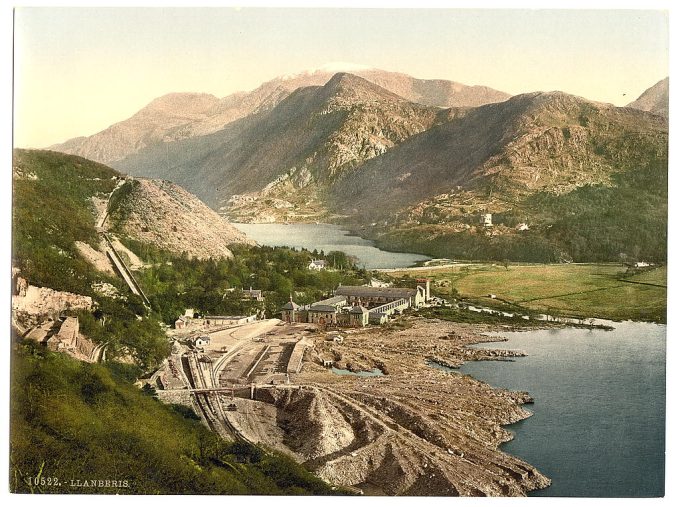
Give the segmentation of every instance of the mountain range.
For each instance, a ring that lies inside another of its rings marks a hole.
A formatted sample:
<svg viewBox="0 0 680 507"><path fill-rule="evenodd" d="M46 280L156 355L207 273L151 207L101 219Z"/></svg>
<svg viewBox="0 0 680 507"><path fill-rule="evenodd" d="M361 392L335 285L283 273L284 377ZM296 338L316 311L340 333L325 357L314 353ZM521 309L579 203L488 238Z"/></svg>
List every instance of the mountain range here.
<svg viewBox="0 0 680 507"><path fill-rule="evenodd" d="M620 254L664 258L665 231L645 246L646 232L665 230L665 207L668 133L667 116L668 79L661 81L624 109L560 92L537 92L512 96L484 87L468 87L449 81L419 80L406 75L362 68L355 73L318 71L271 80L252 92L219 99L204 95L169 95L156 100L136 115L94 136L69 141L54 149L79 151L86 156L109 157L114 168L134 175L173 180L234 221L259 222L333 221L343 223L389 248L414 250L433 255L548 260L571 259L611 259ZM642 197L660 204L640 230L610 234L607 246L582 247L595 239L590 232L605 224L613 231ZM622 198L621 191L640 179L645 182L639 195L630 198L618 214L590 227L579 227L578 217L592 221L598 205L588 193L600 190L599 200ZM479 229L479 215L492 213L494 227ZM570 199L575 209L567 209L568 227L559 213ZM109 142L113 139L135 139L127 144Z"/></svg>
<svg viewBox="0 0 680 507"><path fill-rule="evenodd" d="M310 86L323 86L335 75L327 67L317 70L279 77L264 83L251 92L238 92L220 99L210 94L198 93L173 93L157 98L131 117L115 124L92 136L75 138L48 148L53 150L80 156L103 163L112 163L153 144L210 134L218 131L231 122L255 113L269 111L298 88ZM410 101L437 107L471 107L505 100L511 95L483 86L469 86L446 80L432 80L418 79L405 74L374 69L354 70L355 74Z"/></svg>

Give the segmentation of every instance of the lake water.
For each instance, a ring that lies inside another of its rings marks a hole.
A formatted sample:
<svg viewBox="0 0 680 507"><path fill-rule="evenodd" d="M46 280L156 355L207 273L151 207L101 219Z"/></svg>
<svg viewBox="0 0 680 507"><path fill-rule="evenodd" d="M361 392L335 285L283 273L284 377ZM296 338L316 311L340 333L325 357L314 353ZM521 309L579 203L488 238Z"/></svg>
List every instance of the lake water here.
<svg viewBox="0 0 680 507"><path fill-rule="evenodd" d="M665 409L665 326L646 323L610 323L616 328L612 331L569 328L564 329L503 333L509 342L476 345L480 347L519 349L530 354L510 362L468 362L459 370L494 386L529 392L536 401L524 407L535 415L505 428L515 433L515 439L501 446L504 451L521 458L535 466L553 480L552 487L531 494L539 496L642 497L662 496L664 491Z"/></svg>
<svg viewBox="0 0 680 507"><path fill-rule="evenodd" d="M431 259L421 254L388 252L375 247L373 242L356 236L352 236L340 226L325 224L246 224L234 223L233 225L260 244L268 246L287 246L295 248L305 248L311 251L315 249L327 253L334 250L341 251L358 259L358 265L367 269L398 268L411 266L417 262Z"/></svg>

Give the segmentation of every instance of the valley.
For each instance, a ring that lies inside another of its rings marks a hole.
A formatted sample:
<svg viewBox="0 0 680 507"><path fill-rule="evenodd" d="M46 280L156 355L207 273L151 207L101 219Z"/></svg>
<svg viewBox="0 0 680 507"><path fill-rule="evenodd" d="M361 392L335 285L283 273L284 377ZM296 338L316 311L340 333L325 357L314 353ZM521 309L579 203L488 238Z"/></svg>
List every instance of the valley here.
<svg viewBox="0 0 680 507"><path fill-rule="evenodd" d="M533 92L475 105L469 103L443 107L396 86L380 87L387 81L342 72L316 79L311 86L292 80L301 86L270 106L229 122L209 133L149 144L112 163L117 169L138 176L168 179L188 189L230 221L246 223L337 223L391 251L411 251L431 256L482 260L538 262L616 262L621 255L659 262L666 258L668 123L659 105L668 100L662 82L651 88L641 106L616 107L560 92ZM491 227L481 226L481 216L491 214Z"/></svg>
<svg viewBox="0 0 680 507"><path fill-rule="evenodd" d="M550 487L553 475L504 449L514 434L505 427L535 416L525 405L547 403L521 388L494 387L461 372L471 361L499 367L541 350L538 342L521 351L478 346L498 339L497 334L530 329L539 337L571 329L586 343L593 333L619 332L619 321L596 325L595 319L665 322L668 207L668 80L662 81L624 108L556 91L510 95L490 88L361 68L354 72L322 70L274 79L253 90L221 98L209 94L177 93L157 98L136 114L94 135L72 139L49 150L15 150L13 164L13 353L15 359L12 452L15 491L31 491L30 473L51 473L63 463L72 476L132 469L130 493L219 493L520 496ZM113 451L104 425L126 444ZM129 406L146 427L128 421ZM656 383L664 373L645 364ZM264 239L253 238L255 227L264 227ZM611 355L627 355L613 343ZM654 338L666 332L657 325Z"/></svg>
<svg viewBox="0 0 680 507"><path fill-rule="evenodd" d="M78 318L80 334L105 353L96 357L88 375L70 374L67 389L72 403L103 403L116 414L120 395L157 397L168 409L143 403L145 412L200 436L197 450L172 440L188 463L202 463L203 471L227 477L233 491L247 491L240 481L262 480L262 491L281 492L283 487L274 471L261 478L260 462L295 475L294 483L320 493L402 495L521 496L549 486L552 479L531 464L504 452L499 447L513 437L504 427L532 416L523 405L534 402L529 392L495 388L454 370L471 361L512 361L527 354L523 351L472 347L495 339L487 334L518 329L560 329L564 324L502 317L465 310L469 303L581 317L602 316L619 316L636 307L635 318L661 318L665 297L665 267L654 268L624 277L615 265L500 265L473 263L370 271L356 265L347 251L297 251L287 246L259 246L190 194L170 182L127 177L84 159L52 152L16 151L14 172L19 195L33 195L31 221L28 200L16 204L16 264L29 282L62 290L71 289L90 298L89 308L53 307L49 319ZM305 306L334 294L339 287L394 283L398 287L413 287L413 277L432 279L433 299L426 298L423 307L401 311L380 325L335 328L324 323L285 323L278 319L284 303L294 298ZM24 330L27 317L15 313L16 351L28 377L38 369L79 368L37 345ZM18 469L36 466L28 450L39 436L28 413L17 407L15 423L26 440L13 442ZM61 217L42 204L56 194L42 190L51 177L70 193L72 177L86 181ZM102 265L105 259L99 235L105 233L109 246L127 267L141 298ZM185 480L189 469L177 463L178 484L135 475L134 492L170 491ZM54 235L53 221L71 224L68 215L82 215L81 227ZM153 435L138 436L148 456L162 448ZM613 293L600 307L589 296L596 291ZM39 259L57 255L51 263L67 271L43 269ZM233 475L234 462L252 464ZM629 305L616 307L622 289ZM81 415L94 418L98 404ZM324 235L311 233L322 248ZM321 270L312 269L313 261L323 261ZM32 388L29 382L15 388L21 391ZM313 482L306 469L324 482Z"/></svg>

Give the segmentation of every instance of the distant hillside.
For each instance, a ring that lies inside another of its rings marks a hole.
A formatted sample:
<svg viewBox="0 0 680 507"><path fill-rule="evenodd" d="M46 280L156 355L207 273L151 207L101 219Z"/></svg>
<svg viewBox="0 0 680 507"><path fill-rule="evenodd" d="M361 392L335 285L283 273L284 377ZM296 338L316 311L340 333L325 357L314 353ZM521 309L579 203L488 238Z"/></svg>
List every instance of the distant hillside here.
<svg viewBox="0 0 680 507"><path fill-rule="evenodd" d="M526 260L615 260L620 253L664 260L666 251L667 195L667 125L661 117L640 111L594 103L561 92L522 94L499 104L486 105L414 137L379 158L366 162L362 168L333 185L333 206L387 248L405 248L438 256ZM488 229L480 225L480 214L493 213L494 226Z"/></svg>
<svg viewBox="0 0 680 507"><path fill-rule="evenodd" d="M639 164L650 151L655 155L661 155L666 148L667 128L662 120L649 114L592 102L560 92L545 93L537 92L516 96L505 102L476 108L464 116L445 123L409 140L378 159L369 161L357 172L333 187L339 203L349 212L355 209L361 212L377 206L382 216L389 216L395 211L445 192L455 192L458 185L464 190L473 190L483 198L483 208L494 211L493 197L508 199L540 191L562 194L582 186L609 182L612 174Z"/></svg>
<svg viewBox="0 0 680 507"><path fill-rule="evenodd" d="M298 89L271 110L233 122L220 132L160 146L149 147L114 165L135 175L171 179L196 194L213 207L224 205L233 197L231 205L255 211L252 199L258 199L261 212L281 205L294 214L296 207L304 208L304 213L313 213L323 200L321 193L326 186L348 170L384 153L413 135L449 118L451 112L410 102L357 76L339 73L323 86Z"/></svg>
<svg viewBox="0 0 680 507"><path fill-rule="evenodd" d="M208 94L192 93L172 93L156 99L130 118L117 123L99 133L86 137L79 137L49 147L54 150L78 155L104 163L116 162L147 147L163 142L168 142L215 133L234 121L257 113L269 111L298 88L312 86L324 86L335 74L321 68L321 70L276 78L261 85L253 91L236 93L220 99ZM511 95L483 86L469 86L446 80L421 80L404 74L373 69L357 71L353 73L412 102L439 107L469 107L506 100Z"/></svg>
<svg viewBox="0 0 680 507"><path fill-rule="evenodd" d="M154 100L130 118L117 123L98 133L91 136L74 138L63 143L50 146L51 150L77 155L103 163L109 163L118 160L147 146L169 139L181 138L184 126L195 122L208 119L221 102L216 97L207 94L191 93L172 93Z"/></svg>
<svg viewBox="0 0 680 507"><path fill-rule="evenodd" d="M667 117L669 116L669 78L667 77L654 85L641 94L636 100L627 105L629 107L655 113Z"/></svg>
<svg viewBox="0 0 680 507"><path fill-rule="evenodd" d="M271 110L236 121L218 133L146 149L116 165L125 171L177 181L235 221L343 221L392 249L407 249L438 256L527 260L614 260L621 254L665 259L666 185L668 129L664 118L647 112L597 103L560 92L522 94L501 102L470 108L441 109L414 104L357 76L340 72L324 86L299 89ZM494 214L494 228L478 228L481 213ZM625 192L634 182L641 192L630 197ZM600 207L618 210L613 215ZM634 210L649 209L644 215Z"/></svg>

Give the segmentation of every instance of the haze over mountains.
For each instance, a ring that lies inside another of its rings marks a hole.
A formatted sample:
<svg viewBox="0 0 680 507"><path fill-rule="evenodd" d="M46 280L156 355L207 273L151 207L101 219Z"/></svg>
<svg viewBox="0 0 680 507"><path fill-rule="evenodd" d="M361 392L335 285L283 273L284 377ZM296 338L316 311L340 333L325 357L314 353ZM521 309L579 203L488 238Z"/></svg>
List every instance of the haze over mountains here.
<svg viewBox="0 0 680 507"><path fill-rule="evenodd" d="M665 253L668 80L662 80L624 109L559 92L534 92L513 97L484 87L469 87L448 81L418 80L409 76L370 69L331 74L323 70L272 80L252 92L219 99L205 94L174 94L159 98L131 118L91 137L75 139L53 149L70 150L90 157L109 160L114 167L134 175L173 180L234 221L261 222L332 221L346 223L393 249L407 248L429 254L545 260L572 259L611 259L619 254L663 258ZM637 228L621 234L619 220L638 221L633 209L653 202L658 204ZM604 200L619 208L617 214L595 218ZM494 214L494 229L478 228L481 213ZM595 239L593 230L610 237L605 246L582 247ZM637 183L640 192L629 197L626 190ZM554 227L572 217L562 229Z"/></svg>

